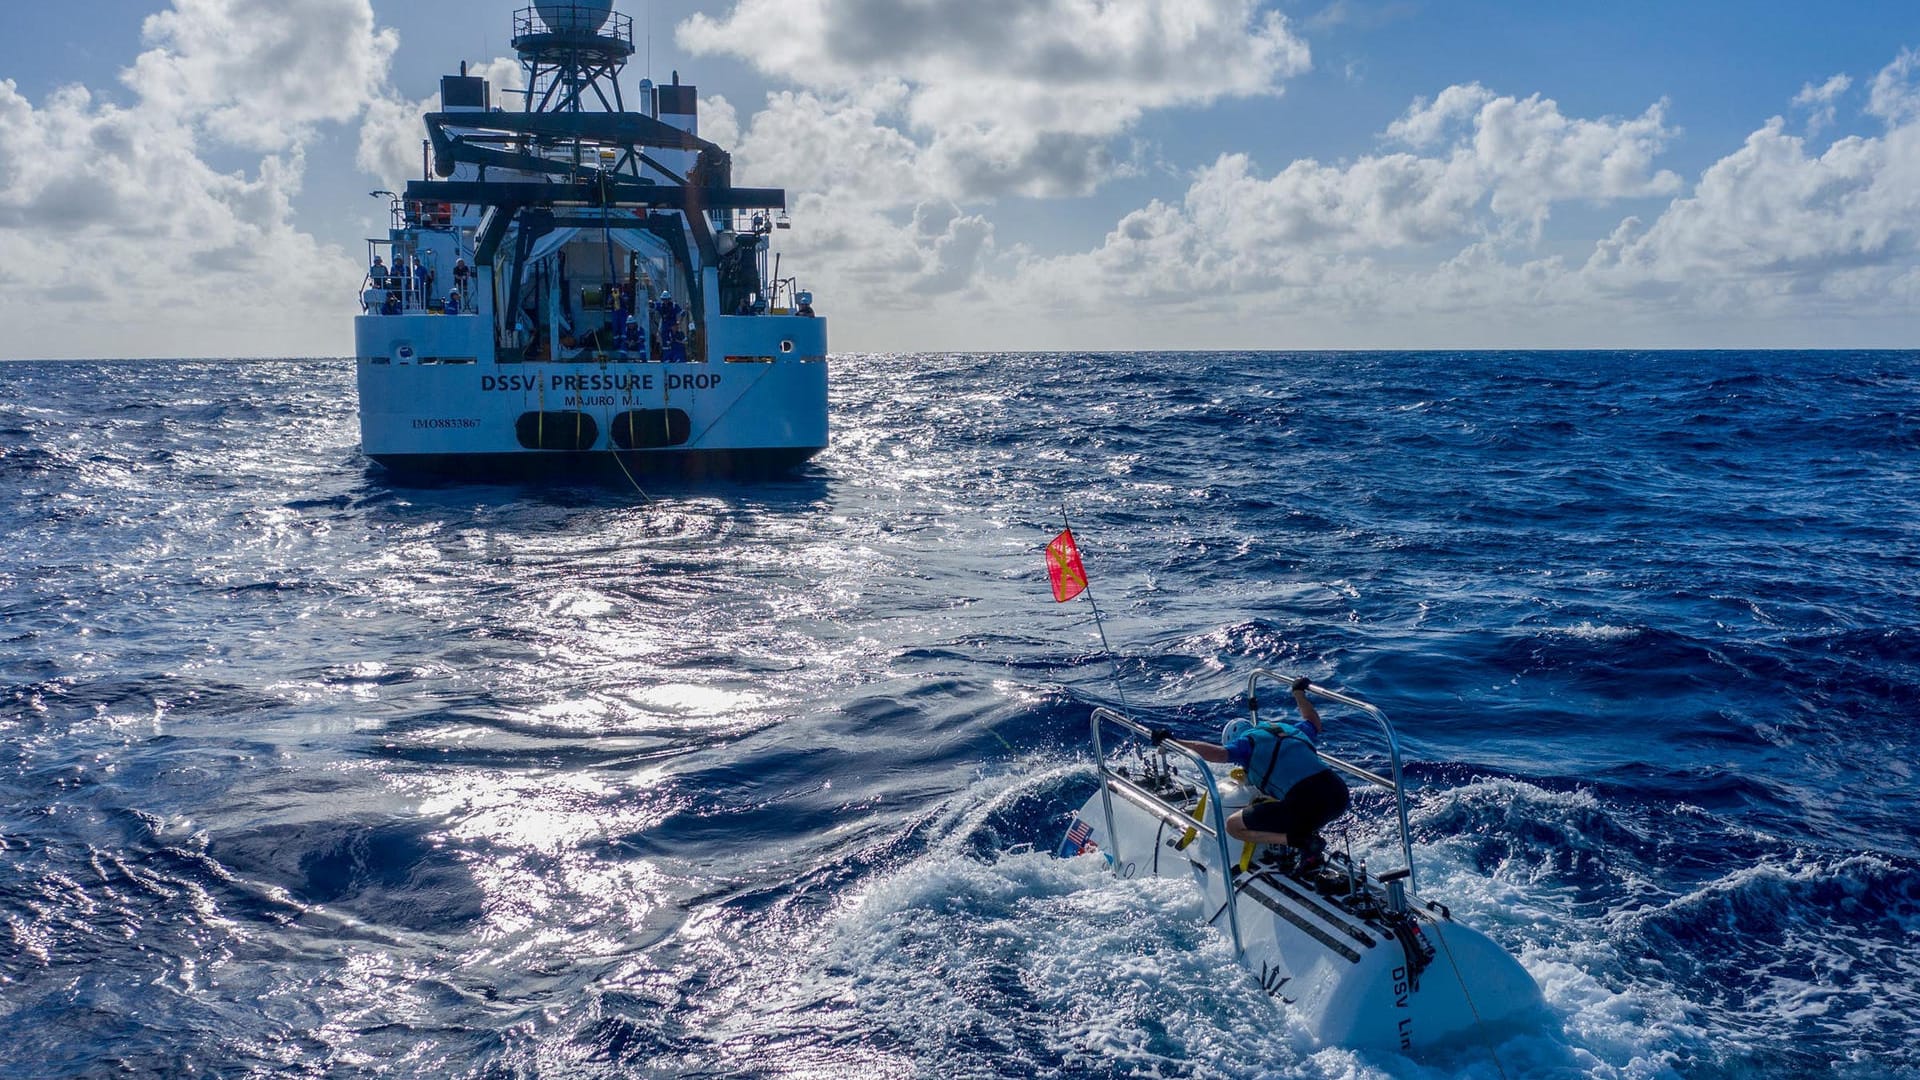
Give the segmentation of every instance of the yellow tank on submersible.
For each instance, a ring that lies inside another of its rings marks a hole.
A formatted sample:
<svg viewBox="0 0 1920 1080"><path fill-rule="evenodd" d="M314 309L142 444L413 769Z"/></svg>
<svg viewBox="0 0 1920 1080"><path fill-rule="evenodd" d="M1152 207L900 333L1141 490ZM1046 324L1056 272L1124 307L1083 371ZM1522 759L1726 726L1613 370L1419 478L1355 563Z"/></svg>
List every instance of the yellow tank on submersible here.
<svg viewBox="0 0 1920 1080"><path fill-rule="evenodd" d="M1217 780L1217 789L1219 793L1222 812L1227 817L1249 805L1259 793L1255 787L1247 782L1245 769L1237 766L1232 768L1227 776Z"/></svg>

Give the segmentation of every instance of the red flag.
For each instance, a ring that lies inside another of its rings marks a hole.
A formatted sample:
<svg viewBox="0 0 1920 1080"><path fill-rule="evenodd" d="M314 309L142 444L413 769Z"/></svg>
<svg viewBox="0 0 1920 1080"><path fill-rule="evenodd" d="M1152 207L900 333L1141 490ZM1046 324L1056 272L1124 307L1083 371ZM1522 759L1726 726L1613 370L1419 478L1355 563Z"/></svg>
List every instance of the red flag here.
<svg viewBox="0 0 1920 1080"><path fill-rule="evenodd" d="M1087 587L1087 577L1070 528L1064 530L1051 541L1046 550L1047 565L1054 596L1058 603L1072 599Z"/></svg>

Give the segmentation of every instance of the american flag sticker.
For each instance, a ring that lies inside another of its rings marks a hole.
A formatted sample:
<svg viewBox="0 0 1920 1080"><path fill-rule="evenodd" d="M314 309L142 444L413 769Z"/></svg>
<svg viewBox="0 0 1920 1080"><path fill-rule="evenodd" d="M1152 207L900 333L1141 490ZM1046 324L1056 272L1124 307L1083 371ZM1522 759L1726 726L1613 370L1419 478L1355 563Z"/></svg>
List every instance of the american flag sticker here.
<svg viewBox="0 0 1920 1080"><path fill-rule="evenodd" d="M1089 823L1076 816L1064 838L1058 853L1059 857L1066 858L1077 856L1089 850L1097 850L1097 845L1092 842L1092 829Z"/></svg>

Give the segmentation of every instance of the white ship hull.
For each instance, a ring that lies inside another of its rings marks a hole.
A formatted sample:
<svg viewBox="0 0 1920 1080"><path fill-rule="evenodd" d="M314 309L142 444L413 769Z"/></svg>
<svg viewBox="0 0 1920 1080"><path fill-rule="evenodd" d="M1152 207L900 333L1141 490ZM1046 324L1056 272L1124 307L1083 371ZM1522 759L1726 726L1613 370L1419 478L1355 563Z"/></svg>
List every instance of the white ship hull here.
<svg viewBox="0 0 1920 1080"><path fill-rule="evenodd" d="M823 320L773 317L737 320L772 336L760 347L713 362L659 363L610 356L563 362L489 363L468 334L486 334L485 322L467 316L361 316L357 376L362 444L367 456L399 473L426 476L524 478L577 475L662 474L705 476L759 476L790 470L827 447L827 380Z"/></svg>

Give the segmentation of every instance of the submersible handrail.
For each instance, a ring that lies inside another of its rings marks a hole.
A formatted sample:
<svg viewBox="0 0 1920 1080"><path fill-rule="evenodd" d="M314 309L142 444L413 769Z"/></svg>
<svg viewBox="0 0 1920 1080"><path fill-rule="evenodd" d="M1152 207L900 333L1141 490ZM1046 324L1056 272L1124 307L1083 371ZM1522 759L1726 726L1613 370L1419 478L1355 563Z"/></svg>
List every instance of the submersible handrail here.
<svg viewBox="0 0 1920 1080"><path fill-rule="evenodd" d="M1407 805L1402 780L1401 760L1395 731L1385 713L1377 707L1353 697L1318 685L1310 685L1307 690L1312 695L1366 712L1378 722L1385 736L1391 764L1391 780L1323 751L1318 757L1333 767L1392 792L1395 800L1400 838L1407 869L1406 890L1416 893ZM1256 684L1262 677L1290 686L1297 678L1260 667L1249 676L1247 693L1250 712L1254 721L1258 721Z"/></svg>
<svg viewBox="0 0 1920 1080"><path fill-rule="evenodd" d="M1218 846L1230 933L1237 958L1243 954L1236 907L1237 895L1232 878L1232 866L1225 828L1225 816L1215 778L1207 763L1194 752L1169 739L1159 747L1160 751L1182 755L1192 761L1207 790L1207 804L1214 820L1212 825L1197 820L1194 825L1214 835ZM1163 804L1176 813L1184 813L1155 794L1108 768L1101 737L1101 721L1106 720L1143 737L1151 738L1151 731L1137 722L1105 707L1097 707L1091 715L1090 726L1097 767L1101 779L1100 790L1112 863L1117 874L1122 862L1113 815L1110 784L1123 784L1142 796Z"/></svg>

